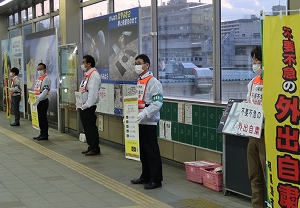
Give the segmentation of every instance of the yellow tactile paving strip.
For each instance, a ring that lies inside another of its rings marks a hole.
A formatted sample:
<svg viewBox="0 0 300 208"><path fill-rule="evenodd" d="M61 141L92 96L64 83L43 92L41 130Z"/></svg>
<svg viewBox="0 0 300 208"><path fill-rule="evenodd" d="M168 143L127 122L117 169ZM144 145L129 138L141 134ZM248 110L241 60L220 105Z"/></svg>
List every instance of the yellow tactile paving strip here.
<svg viewBox="0 0 300 208"><path fill-rule="evenodd" d="M0 132L26 146L48 157L69 168L92 180L109 189L138 204L137 206L131 206L132 208L147 207L164 208L168 208L172 206L170 206L147 195L129 187L121 183L98 172L90 168L79 163L49 149L37 143L11 131L0 126Z"/></svg>
<svg viewBox="0 0 300 208"><path fill-rule="evenodd" d="M190 198L192 199L187 199L179 200L182 202L188 205L189 206L180 207L183 208L225 208L225 207L214 203L209 201L202 198Z"/></svg>

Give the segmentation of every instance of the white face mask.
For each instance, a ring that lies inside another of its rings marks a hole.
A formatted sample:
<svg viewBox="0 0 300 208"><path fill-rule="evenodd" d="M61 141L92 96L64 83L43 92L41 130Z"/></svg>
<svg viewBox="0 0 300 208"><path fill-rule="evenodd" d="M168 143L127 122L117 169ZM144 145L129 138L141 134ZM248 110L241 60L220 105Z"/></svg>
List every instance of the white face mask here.
<svg viewBox="0 0 300 208"><path fill-rule="evenodd" d="M141 74L144 70L142 68L143 65L135 65L135 71L137 74Z"/></svg>
<svg viewBox="0 0 300 208"><path fill-rule="evenodd" d="M263 74L262 73L262 68L261 64L253 64L252 66L253 72L259 75Z"/></svg>
<svg viewBox="0 0 300 208"><path fill-rule="evenodd" d="M83 71L86 71L85 65L83 64L82 63L81 68Z"/></svg>
<svg viewBox="0 0 300 208"><path fill-rule="evenodd" d="M44 71L42 70L38 70L38 72L39 76L43 76L44 75Z"/></svg>
<svg viewBox="0 0 300 208"><path fill-rule="evenodd" d="M13 72L10 72L10 76L13 77L14 76Z"/></svg>

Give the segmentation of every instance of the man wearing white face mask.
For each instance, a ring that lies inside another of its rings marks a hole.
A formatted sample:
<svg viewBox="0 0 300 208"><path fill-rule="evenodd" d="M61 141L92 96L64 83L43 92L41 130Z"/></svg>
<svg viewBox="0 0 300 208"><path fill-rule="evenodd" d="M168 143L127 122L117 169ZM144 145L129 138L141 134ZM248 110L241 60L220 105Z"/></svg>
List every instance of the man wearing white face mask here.
<svg viewBox="0 0 300 208"><path fill-rule="evenodd" d="M36 137L32 138L35 139L39 141L42 140L48 140L48 127L47 112L49 105L49 94L51 85L51 81L49 77L46 73L46 65L43 63L39 63L38 66L38 74L39 76L36 81L34 88L34 92L36 96L36 101L31 105L37 106L38 118L39 125L40 131L40 135Z"/></svg>
<svg viewBox="0 0 300 208"><path fill-rule="evenodd" d="M84 131L86 138L88 146L89 145L86 151L82 151L82 154L85 154L85 156L89 156L100 155L99 136L98 129L96 125L96 121L97 117L95 113L96 105L99 101L99 94L98 92L100 88L101 82L101 78L99 73L95 67L95 62L94 58L90 55L85 55L83 59L81 67L84 72L84 78L81 83L79 89L80 94L81 92L82 100L82 105L80 109L80 115L81 121Z"/></svg>
<svg viewBox="0 0 300 208"><path fill-rule="evenodd" d="M251 183L252 195L252 208L265 208L265 195L266 187L265 183L266 179L265 177L266 171L266 158L265 145L264 130L262 130L261 137L260 139L250 137L247 149L248 171L249 179ZM262 105L263 76L262 71L262 54L261 47L258 46L251 51L251 56L253 60L253 66L252 64L253 71L258 75L249 82L248 86L247 101L254 104L258 105Z"/></svg>
<svg viewBox="0 0 300 208"><path fill-rule="evenodd" d="M162 186L161 180L163 180L162 171L162 164L160 152L157 139L157 123L160 118L160 110L163 104L163 92L161 83L155 78L149 70L150 65L150 61L149 57L144 54L139 54L135 59L135 69L136 73L140 76L137 84L138 92L138 103L139 113L137 117L137 121L139 124L139 133L140 153L140 157L142 164L142 173L139 179L131 180L131 183L136 184L147 184L143 187L146 189L154 189Z"/></svg>

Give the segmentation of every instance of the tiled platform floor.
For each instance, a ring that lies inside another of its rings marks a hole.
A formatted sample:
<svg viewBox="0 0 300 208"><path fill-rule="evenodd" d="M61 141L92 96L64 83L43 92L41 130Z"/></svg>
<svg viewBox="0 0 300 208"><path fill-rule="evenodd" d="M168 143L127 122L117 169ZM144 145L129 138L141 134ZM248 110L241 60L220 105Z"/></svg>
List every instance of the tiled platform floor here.
<svg viewBox="0 0 300 208"><path fill-rule="evenodd" d="M215 192L201 185L187 181L183 165L163 160L163 169L164 179L162 188L151 190L144 190L143 185L134 185L130 183L131 179L139 177L141 169L140 162L125 159L123 149L104 141L100 141L102 155L98 156L87 157L80 153L87 148L87 144L79 142L77 138L61 133L57 130L50 128L49 133L49 141L36 141L31 138L39 134L38 130L32 128L30 120L21 119L21 127L10 127L4 112L0 112L0 208L26 207L31 208L77 208L81 207L94 208L103 208L122 207L126 208L151 207L204 207L200 204L193 206L185 204L181 200L200 198L213 202L211 208L215 204L228 208L242 208L251 207L250 199L236 195L224 196L223 192Z"/></svg>

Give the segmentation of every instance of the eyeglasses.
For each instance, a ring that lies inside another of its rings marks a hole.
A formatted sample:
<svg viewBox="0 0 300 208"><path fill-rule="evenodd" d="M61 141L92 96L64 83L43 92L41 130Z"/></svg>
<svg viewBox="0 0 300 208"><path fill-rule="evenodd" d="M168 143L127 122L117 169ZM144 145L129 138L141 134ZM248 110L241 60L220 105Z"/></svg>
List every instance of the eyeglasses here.
<svg viewBox="0 0 300 208"><path fill-rule="evenodd" d="M136 63L133 65L143 65L145 63Z"/></svg>

